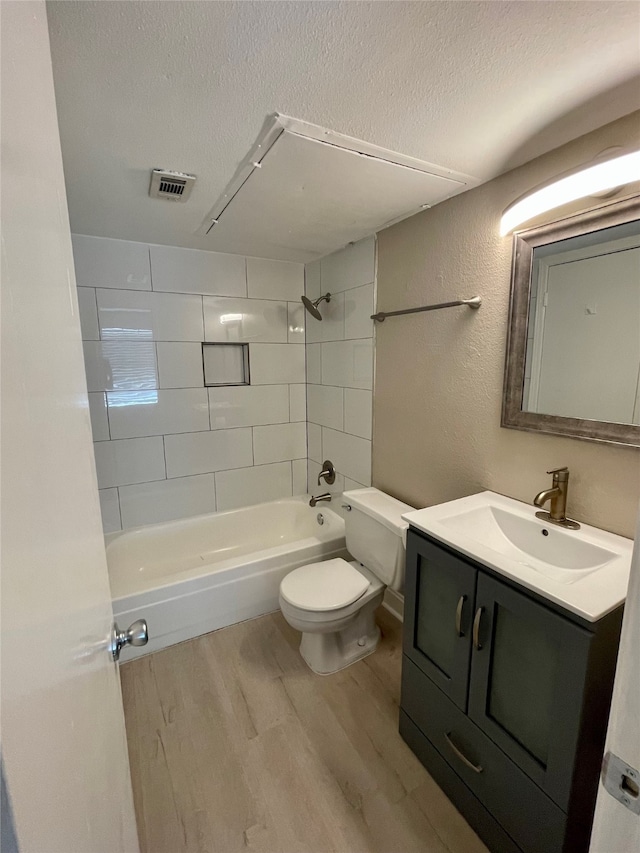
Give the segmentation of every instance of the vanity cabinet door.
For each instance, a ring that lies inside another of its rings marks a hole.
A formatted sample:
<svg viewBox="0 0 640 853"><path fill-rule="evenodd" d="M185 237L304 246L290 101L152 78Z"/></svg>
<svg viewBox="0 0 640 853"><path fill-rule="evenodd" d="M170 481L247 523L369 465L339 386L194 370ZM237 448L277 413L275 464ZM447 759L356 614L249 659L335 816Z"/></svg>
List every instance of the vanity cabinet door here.
<svg viewBox="0 0 640 853"><path fill-rule="evenodd" d="M466 712L471 646L471 630L475 599L477 569L409 530L407 538L407 563L405 591L404 652L462 710Z"/></svg>
<svg viewBox="0 0 640 853"><path fill-rule="evenodd" d="M563 809L567 808L577 745L589 651L593 634L490 576L480 573L477 588L473 632L473 647L469 699L469 717Z"/></svg>

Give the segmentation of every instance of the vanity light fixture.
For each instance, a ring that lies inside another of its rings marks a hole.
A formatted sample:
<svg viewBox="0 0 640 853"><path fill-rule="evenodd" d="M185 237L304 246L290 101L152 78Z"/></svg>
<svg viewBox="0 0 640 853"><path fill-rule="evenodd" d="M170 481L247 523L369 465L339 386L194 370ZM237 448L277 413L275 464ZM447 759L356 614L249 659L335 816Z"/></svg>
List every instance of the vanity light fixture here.
<svg viewBox="0 0 640 853"><path fill-rule="evenodd" d="M635 151L588 167L576 173L560 179L545 187L534 192L511 205L502 216L499 235L504 236L521 224L543 213L570 202L640 180L640 151Z"/></svg>

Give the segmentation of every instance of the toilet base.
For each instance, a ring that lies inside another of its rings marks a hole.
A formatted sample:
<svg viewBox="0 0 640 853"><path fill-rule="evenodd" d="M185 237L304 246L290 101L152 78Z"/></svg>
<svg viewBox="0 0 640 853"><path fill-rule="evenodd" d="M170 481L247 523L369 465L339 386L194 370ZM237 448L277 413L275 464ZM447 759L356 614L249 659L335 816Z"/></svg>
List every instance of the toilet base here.
<svg viewBox="0 0 640 853"><path fill-rule="evenodd" d="M383 591L363 606L361 610L340 630L327 633L313 633L303 632L300 647L301 656L313 672L320 675L328 675L339 671L374 652L379 644L381 633L375 621L375 612L382 601Z"/></svg>

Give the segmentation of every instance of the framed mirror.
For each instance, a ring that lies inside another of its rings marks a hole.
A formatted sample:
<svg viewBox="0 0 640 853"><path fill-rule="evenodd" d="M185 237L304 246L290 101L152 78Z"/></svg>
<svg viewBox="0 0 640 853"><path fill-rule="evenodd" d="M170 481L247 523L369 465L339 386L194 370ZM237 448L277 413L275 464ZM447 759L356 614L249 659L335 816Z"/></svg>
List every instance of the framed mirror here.
<svg viewBox="0 0 640 853"><path fill-rule="evenodd" d="M640 196L632 196L559 221L515 234L514 241L510 309L501 426L575 437L580 439L640 446Z"/></svg>

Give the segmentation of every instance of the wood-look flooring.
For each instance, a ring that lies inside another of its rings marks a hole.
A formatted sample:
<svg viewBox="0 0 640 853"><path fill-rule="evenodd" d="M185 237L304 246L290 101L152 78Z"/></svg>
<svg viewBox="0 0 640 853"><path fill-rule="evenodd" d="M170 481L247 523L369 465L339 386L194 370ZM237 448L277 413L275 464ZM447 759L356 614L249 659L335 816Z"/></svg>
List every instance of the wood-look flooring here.
<svg viewBox="0 0 640 853"><path fill-rule="evenodd" d="M249 850L272 853L487 853L485 847L398 735L401 648L400 625L386 610L379 610L383 639L376 653L332 676L313 675L298 653L299 636L278 613L235 625L123 665L121 671L132 778L142 853L232 853Z"/></svg>

